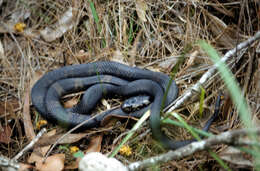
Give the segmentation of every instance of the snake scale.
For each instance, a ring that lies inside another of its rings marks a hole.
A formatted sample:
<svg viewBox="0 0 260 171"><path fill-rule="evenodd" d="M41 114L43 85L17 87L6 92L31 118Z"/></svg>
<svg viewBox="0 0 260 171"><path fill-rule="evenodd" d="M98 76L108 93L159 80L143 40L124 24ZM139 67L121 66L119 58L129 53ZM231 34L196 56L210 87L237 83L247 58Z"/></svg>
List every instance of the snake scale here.
<svg viewBox="0 0 260 171"><path fill-rule="evenodd" d="M184 146L195 140L173 141L161 131L160 120L160 114L164 100L164 106L168 105L177 98L178 92L178 88L175 82L171 80L168 75L161 73L129 66L115 62L103 61L67 66L48 72L36 82L32 89L31 93L32 103L38 112L47 120L67 128L71 128L90 118L90 120L82 126L81 129L86 129L100 126L101 121L106 117L110 115L128 116L140 118L144 112L150 109L150 116L149 120L152 133L154 139L161 143L163 147L170 149L176 149ZM104 112L91 120L90 111L94 108L97 102L104 96L109 96L118 95L128 97L132 97L140 94L145 94L153 97L153 101L148 106L129 114L123 111L120 107L115 109L109 110ZM61 96L80 91L85 91L81 100L76 106L69 109L65 109L60 102ZM167 90L167 96L163 97Z"/></svg>

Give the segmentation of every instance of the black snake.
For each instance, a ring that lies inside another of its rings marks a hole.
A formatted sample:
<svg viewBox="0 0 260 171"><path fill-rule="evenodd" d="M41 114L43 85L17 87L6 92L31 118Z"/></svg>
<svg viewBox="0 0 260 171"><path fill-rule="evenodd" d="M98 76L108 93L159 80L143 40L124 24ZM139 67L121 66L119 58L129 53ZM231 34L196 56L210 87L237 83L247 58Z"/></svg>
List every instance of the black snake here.
<svg viewBox="0 0 260 171"><path fill-rule="evenodd" d="M97 117L88 121L88 122L81 127L81 129L85 129L99 126L104 117L111 115L130 116L140 118L143 114L145 112L150 109L150 125L153 137L162 144L165 148L176 149L190 143L195 140L174 141L169 138L161 131L160 120L160 114L162 107L168 105L177 98L178 90L176 83L170 79L170 77L165 74L129 66L115 62L102 61L91 63L67 66L48 72L40 79L36 83L33 87L31 93L32 103L40 114L46 119L67 128L71 128L90 118L90 110L94 108L97 102L104 96L108 96L117 95L129 97L136 96L140 94L145 94L151 96L153 100L148 106L141 109L130 114L124 111L120 107L116 109L106 111ZM65 109L60 102L61 96L80 91L85 91L81 101L74 107L69 109ZM167 96L163 96L167 91Z"/></svg>

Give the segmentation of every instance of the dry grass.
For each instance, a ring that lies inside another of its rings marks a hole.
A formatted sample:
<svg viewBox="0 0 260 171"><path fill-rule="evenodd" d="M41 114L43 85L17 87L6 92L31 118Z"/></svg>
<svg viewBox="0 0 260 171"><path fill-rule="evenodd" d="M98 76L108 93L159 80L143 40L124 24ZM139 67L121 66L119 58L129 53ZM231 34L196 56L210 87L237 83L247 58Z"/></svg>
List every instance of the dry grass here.
<svg viewBox="0 0 260 171"><path fill-rule="evenodd" d="M185 55L185 61L179 69L176 78L181 93L196 82L200 77L212 64L208 57L199 48L196 42L201 39L208 40L222 55L237 44L260 29L260 5L258 0L240 1L222 0L224 1L212 0L206 2L201 0L169 1L157 0L145 1L141 0L131 1L125 0L93 1L99 18L99 26L95 21L90 8L89 1L49 0L36 1L32 0L24 1L12 1L4 0L0 8L0 43L3 47L3 55L0 47L0 128L7 124L12 128L12 139L10 143L0 145L0 154L11 157L21 150L27 142L24 133L19 127L23 127L22 119L24 103L24 95L33 80L37 78L39 73L45 73L50 70L70 64L85 63L101 60L119 60L129 64L169 73L186 47L191 47ZM258 78L253 77L259 65L259 58L255 52L255 45L244 54L242 61L238 61L232 69L251 105L254 116L258 117L259 111L259 99L254 95ZM200 169L218 170L219 166L207 153L203 152L176 162L167 163L160 169L167 170L176 169L183 170ZM70 7L72 7L73 21L69 23L72 27L59 38L49 42L42 37L40 31L48 27L55 29L55 24ZM156 147L149 136L145 136L145 138L131 143L133 155L122 160L134 161L158 154L163 150ZM231 115L232 106L226 99L224 103L222 118L213 124L211 131L215 133L238 127L237 116L235 112ZM218 77L214 77L206 88L205 113L205 118L213 111L214 101L219 90L225 91L225 87ZM191 102L179 111L188 122L196 125L200 120L198 116L198 104ZM176 139L182 139L190 135L183 130L174 128L174 132L167 130ZM24 22L28 28L19 33L11 27L18 22ZM108 136L103 145L111 145L112 138ZM102 147L102 152L108 152L110 147ZM219 147L214 151L219 152L224 150L224 147ZM121 133L114 132L113 138ZM35 112L31 112L34 119ZM25 156L22 161L27 161Z"/></svg>

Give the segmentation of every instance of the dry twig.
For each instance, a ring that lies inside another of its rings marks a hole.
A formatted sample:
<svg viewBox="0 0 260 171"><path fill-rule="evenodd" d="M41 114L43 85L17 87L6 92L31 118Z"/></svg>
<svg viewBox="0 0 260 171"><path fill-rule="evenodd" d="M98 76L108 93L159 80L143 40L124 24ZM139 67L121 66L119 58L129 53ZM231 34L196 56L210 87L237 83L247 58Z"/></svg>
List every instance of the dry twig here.
<svg viewBox="0 0 260 171"><path fill-rule="evenodd" d="M165 163L171 160L176 160L192 154L198 151L204 150L209 148L213 146L213 145L222 144L226 144L238 146L247 144L248 145L252 145L250 144L257 145L255 144L260 145L259 143L253 143L242 141L241 143L238 139L238 137L244 136L248 134L249 133L255 133L259 134L260 132L260 127L253 129L241 129L232 131L228 131L220 134L198 142L194 142L182 148L178 149L174 151L170 151L164 154L162 154L158 156L152 157L148 159L142 161L136 162L133 163L128 166L129 170L137 170L157 164L161 163Z"/></svg>
<svg viewBox="0 0 260 171"><path fill-rule="evenodd" d="M36 136L26 147L15 156L12 160L16 160L15 161L19 159L24 153L31 149L32 149L32 148L35 144L40 138L40 136L41 138L43 134L46 133L47 129L46 131L46 128L43 128Z"/></svg>

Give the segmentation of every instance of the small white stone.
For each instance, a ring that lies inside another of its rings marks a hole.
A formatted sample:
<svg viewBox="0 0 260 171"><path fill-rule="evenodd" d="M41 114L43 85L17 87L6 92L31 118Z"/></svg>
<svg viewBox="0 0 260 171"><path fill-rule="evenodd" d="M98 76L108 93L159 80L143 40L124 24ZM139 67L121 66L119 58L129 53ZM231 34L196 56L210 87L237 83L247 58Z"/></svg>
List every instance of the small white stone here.
<svg viewBox="0 0 260 171"><path fill-rule="evenodd" d="M127 167L122 164L121 162L114 158L109 158L106 156L100 153L96 152L92 152L85 155L82 159L79 164L79 170L82 171L128 171Z"/></svg>

